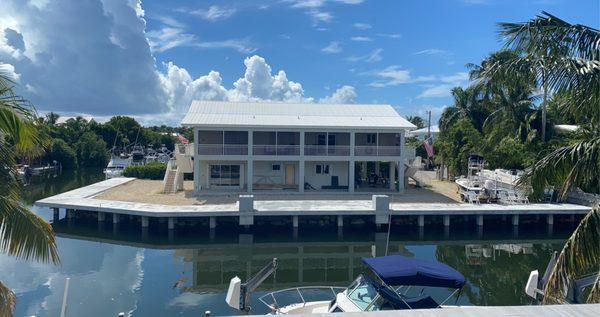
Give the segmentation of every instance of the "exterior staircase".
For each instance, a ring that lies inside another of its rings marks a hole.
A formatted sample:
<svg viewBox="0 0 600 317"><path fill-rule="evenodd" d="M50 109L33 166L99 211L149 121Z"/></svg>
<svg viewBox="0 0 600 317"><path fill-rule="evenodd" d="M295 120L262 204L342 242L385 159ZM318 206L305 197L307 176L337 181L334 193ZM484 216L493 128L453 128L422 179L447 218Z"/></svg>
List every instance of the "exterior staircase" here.
<svg viewBox="0 0 600 317"><path fill-rule="evenodd" d="M174 193L177 191L175 181L177 172L175 171L177 170L167 169L166 172L165 178L164 180L163 193L167 194Z"/></svg>

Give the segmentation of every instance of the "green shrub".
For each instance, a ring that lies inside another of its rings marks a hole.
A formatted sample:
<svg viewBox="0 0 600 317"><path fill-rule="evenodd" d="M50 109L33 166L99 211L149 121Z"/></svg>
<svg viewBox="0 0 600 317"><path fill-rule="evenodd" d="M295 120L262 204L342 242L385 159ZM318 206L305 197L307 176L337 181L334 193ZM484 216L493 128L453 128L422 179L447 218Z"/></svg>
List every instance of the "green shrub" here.
<svg viewBox="0 0 600 317"><path fill-rule="evenodd" d="M45 160L48 164L55 160L61 164L64 169L71 169L77 166L77 153L63 140L58 138L53 140L51 146L46 152Z"/></svg>
<svg viewBox="0 0 600 317"><path fill-rule="evenodd" d="M140 179L163 180L166 169L166 164L158 162L152 162L145 165L135 165L129 166L124 169L124 176L129 177L134 177Z"/></svg>

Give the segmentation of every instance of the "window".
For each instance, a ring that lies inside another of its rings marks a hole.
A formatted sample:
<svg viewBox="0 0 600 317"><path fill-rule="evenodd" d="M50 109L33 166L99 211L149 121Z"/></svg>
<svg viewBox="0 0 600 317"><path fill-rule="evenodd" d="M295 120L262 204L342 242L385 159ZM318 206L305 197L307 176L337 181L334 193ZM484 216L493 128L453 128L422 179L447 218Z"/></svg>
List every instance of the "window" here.
<svg viewBox="0 0 600 317"><path fill-rule="evenodd" d="M318 134L317 137L317 145L326 145L326 135L324 134Z"/></svg>
<svg viewBox="0 0 600 317"><path fill-rule="evenodd" d="M240 165L210 165L210 175L209 184L215 186L240 186Z"/></svg>
<svg viewBox="0 0 600 317"><path fill-rule="evenodd" d="M377 134L373 133L371 134L367 134L367 144L371 144L373 145L377 143Z"/></svg>
<svg viewBox="0 0 600 317"><path fill-rule="evenodd" d="M318 174L328 174L330 173L330 169L329 164L316 164L315 167L315 173Z"/></svg>
<svg viewBox="0 0 600 317"><path fill-rule="evenodd" d="M275 171L279 171L281 169L280 166L281 168L280 164L273 164L272 166L272 170Z"/></svg>
<svg viewBox="0 0 600 317"><path fill-rule="evenodd" d="M336 135L334 134L328 134L328 145L333 146L337 145L336 144Z"/></svg>

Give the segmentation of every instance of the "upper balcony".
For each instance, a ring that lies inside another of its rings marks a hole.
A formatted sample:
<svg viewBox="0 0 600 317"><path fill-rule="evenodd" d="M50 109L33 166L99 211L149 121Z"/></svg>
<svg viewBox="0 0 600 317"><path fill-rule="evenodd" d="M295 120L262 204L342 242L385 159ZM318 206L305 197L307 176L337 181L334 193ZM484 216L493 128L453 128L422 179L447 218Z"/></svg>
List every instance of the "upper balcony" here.
<svg viewBox="0 0 600 317"><path fill-rule="evenodd" d="M253 146L249 150L248 143L248 131L199 131L198 140L198 155L248 155L250 150L253 156L299 156L301 152L300 132L252 131ZM351 139L351 132L304 132L304 156L352 156ZM354 156L401 156L401 137L399 133L357 133L355 135Z"/></svg>
<svg viewBox="0 0 600 317"><path fill-rule="evenodd" d="M198 140L198 154L203 155L248 155L248 132L244 131L199 131Z"/></svg>
<svg viewBox="0 0 600 317"><path fill-rule="evenodd" d="M401 137L399 133L355 133L355 143L354 156L401 156Z"/></svg>
<svg viewBox="0 0 600 317"><path fill-rule="evenodd" d="M285 132L263 131L255 131L253 134L253 155L294 156L300 155L300 132Z"/></svg>
<svg viewBox="0 0 600 317"><path fill-rule="evenodd" d="M350 156L350 133L326 132L306 132L305 135L304 156Z"/></svg>

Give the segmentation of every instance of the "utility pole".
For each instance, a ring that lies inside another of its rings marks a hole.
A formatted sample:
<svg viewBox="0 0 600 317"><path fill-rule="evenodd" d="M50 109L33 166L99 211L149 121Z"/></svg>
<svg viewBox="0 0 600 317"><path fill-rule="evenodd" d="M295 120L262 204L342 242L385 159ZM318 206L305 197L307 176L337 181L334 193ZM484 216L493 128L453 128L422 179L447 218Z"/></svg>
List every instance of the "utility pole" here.
<svg viewBox="0 0 600 317"><path fill-rule="evenodd" d="M426 142L427 141L428 143L428 139L431 138L431 110L427 110L428 118L428 129ZM433 164L432 159L431 157L428 157L428 169L431 168Z"/></svg>
<svg viewBox="0 0 600 317"><path fill-rule="evenodd" d="M427 110L429 111L425 111L428 113L428 130L427 137L429 138L431 135L431 131L430 133L431 127L431 110Z"/></svg>

